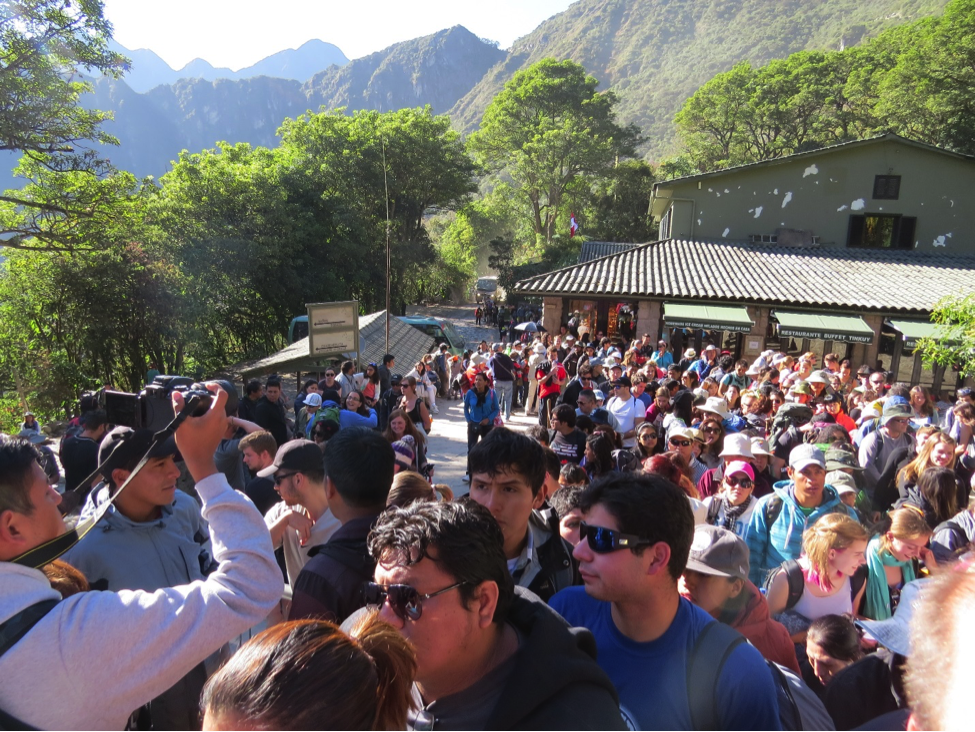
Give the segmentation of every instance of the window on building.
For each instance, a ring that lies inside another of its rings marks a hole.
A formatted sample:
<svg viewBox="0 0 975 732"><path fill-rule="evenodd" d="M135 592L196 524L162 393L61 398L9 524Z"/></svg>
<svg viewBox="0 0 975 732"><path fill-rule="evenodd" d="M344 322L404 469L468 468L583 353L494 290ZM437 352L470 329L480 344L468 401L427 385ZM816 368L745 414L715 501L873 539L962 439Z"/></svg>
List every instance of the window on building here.
<svg viewBox="0 0 975 732"><path fill-rule="evenodd" d="M911 249L914 245L914 237L916 226L916 217L911 217L896 215L864 214L864 215L850 215L848 246L855 247L898 249Z"/></svg>
<svg viewBox="0 0 975 732"><path fill-rule="evenodd" d="M872 199L889 200L898 200L901 177L900 175L876 175Z"/></svg>

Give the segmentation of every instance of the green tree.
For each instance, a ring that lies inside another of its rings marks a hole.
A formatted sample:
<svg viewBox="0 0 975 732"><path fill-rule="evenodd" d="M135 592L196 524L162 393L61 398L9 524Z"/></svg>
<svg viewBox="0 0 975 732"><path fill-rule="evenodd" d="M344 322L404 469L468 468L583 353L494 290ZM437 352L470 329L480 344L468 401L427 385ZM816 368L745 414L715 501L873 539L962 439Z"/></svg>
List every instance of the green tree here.
<svg viewBox="0 0 975 732"><path fill-rule="evenodd" d="M598 81L575 62L544 59L517 74L494 99L486 111L479 130L469 137L469 147L479 165L511 181L511 190L528 210L531 230L543 246L550 246L556 235L557 225L566 218L565 201L567 192L575 186L588 186L597 178L607 174L620 158L633 156L639 136L635 127L617 125L614 110L617 98L612 92L597 92Z"/></svg>
<svg viewBox="0 0 975 732"><path fill-rule="evenodd" d="M349 117L340 110L304 115L294 120L286 120L281 129L283 162L289 169L288 175L302 180L301 188L329 205L342 232L332 244L346 247L349 253L340 276L346 277L351 293L374 310L383 306L385 287L385 245L388 217L391 246L391 284L393 310L403 312L405 304L442 295L446 285L444 274L450 269L439 264L425 224L429 215L462 207L474 191L473 165L458 134L451 128L447 116L435 116L429 107L391 112L360 111Z"/></svg>
<svg viewBox="0 0 975 732"><path fill-rule="evenodd" d="M926 361L931 361L946 367L958 367L962 376L975 377L975 296L970 295L963 297L953 297L945 298L936 305L931 316L931 321L940 325L939 337L935 339L920 339L916 349Z"/></svg>
<svg viewBox="0 0 975 732"><path fill-rule="evenodd" d="M93 142L118 144L116 140L102 131L100 125L109 115L79 106L80 96L93 88L78 76L81 71L118 77L126 67L127 59L107 48L112 26L104 19L101 0L9 0L0 4L0 150L21 152L24 156L15 173L29 182L22 191L7 191L0 195L0 234L6 247L75 250L109 245L95 235L118 215L117 195L132 188L131 176L118 175L86 145Z"/></svg>
<svg viewBox="0 0 975 732"><path fill-rule="evenodd" d="M612 171L612 175L597 183L591 205L587 207L580 223L587 238L593 240L623 242L651 242L656 236L657 229L649 214L650 197L655 177L652 167L644 161L623 161Z"/></svg>

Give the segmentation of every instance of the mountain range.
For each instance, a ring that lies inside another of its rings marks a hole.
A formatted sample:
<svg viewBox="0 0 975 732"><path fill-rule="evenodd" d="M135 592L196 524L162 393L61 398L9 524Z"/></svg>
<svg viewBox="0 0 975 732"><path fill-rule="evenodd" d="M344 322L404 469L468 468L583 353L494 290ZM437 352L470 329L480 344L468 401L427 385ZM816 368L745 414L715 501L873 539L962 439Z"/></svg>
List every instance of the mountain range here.
<svg viewBox="0 0 975 732"><path fill-rule="evenodd" d="M337 46L315 39L306 42L296 49L288 49L275 53L248 67L235 71L225 67L216 68L204 59L197 58L178 70L172 68L152 50L146 49L130 50L113 41L109 46L131 60L131 67L124 77L125 82L132 90L142 93L162 84L175 84L178 80L196 78L212 81L219 79L239 80L259 76L279 77L303 82L332 65L343 66L350 61Z"/></svg>
<svg viewBox="0 0 975 732"><path fill-rule="evenodd" d="M744 59L756 65L805 49L843 49L894 25L941 12L948 0L694 0L580 0L504 50L459 26L396 44L365 57L348 61L337 47L317 40L274 55L247 69L231 72L198 60L175 72L150 50L122 51L133 60L133 68L123 80L97 79L84 104L114 112L115 120L104 125L122 144L102 151L115 165L141 176L162 174L181 150L199 151L223 141L273 146L282 119L322 108L390 110L429 104L436 113L448 113L457 130L475 130L492 98L516 72L545 57L574 59L620 98L617 109L620 122L637 124L647 138L641 152L653 161L676 151L673 116L702 83Z"/></svg>

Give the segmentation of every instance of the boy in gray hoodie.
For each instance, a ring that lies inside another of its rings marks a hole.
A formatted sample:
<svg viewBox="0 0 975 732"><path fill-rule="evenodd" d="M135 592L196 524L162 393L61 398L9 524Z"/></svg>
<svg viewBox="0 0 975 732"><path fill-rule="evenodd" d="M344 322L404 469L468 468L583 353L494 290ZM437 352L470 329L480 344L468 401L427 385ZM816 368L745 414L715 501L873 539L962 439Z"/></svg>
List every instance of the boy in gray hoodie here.
<svg viewBox="0 0 975 732"><path fill-rule="evenodd" d="M61 497L49 487L29 443L0 436L0 587L0 623L14 622L26 610L45 601L60 601L0 656L0 709L37 728L78 729L123 729L131 712L167 690L225 643L264 619L281 595L283 583L262 518L246 497L233 491L212 460L226 426L226 393L214 386L215 400L206 416L188 419L177 432L177 443L203 502L202 517L210 523L216 568L206 579L154 590L92 591L61 599L41 571L12 560L65 532L57 507ZM182 408L182 394L173 395L177 412Z"/></svg>

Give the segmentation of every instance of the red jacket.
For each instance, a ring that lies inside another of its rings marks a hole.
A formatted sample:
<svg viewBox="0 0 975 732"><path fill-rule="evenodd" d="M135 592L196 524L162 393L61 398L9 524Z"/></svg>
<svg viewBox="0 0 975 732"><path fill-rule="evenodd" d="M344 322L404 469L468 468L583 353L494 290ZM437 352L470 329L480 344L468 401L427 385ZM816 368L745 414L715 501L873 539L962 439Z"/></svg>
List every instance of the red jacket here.
<svg viewBox="0 0 975 732"><path fill-rule="evenodd" d="M744 636L753 645L759 650L766 659L782 665L801 675L793 642L786 628L780 623L771 618L767 602L756 586L750 582L746 582L742 592L748 594L748 598L743 608L730 625Z"/></svg>

